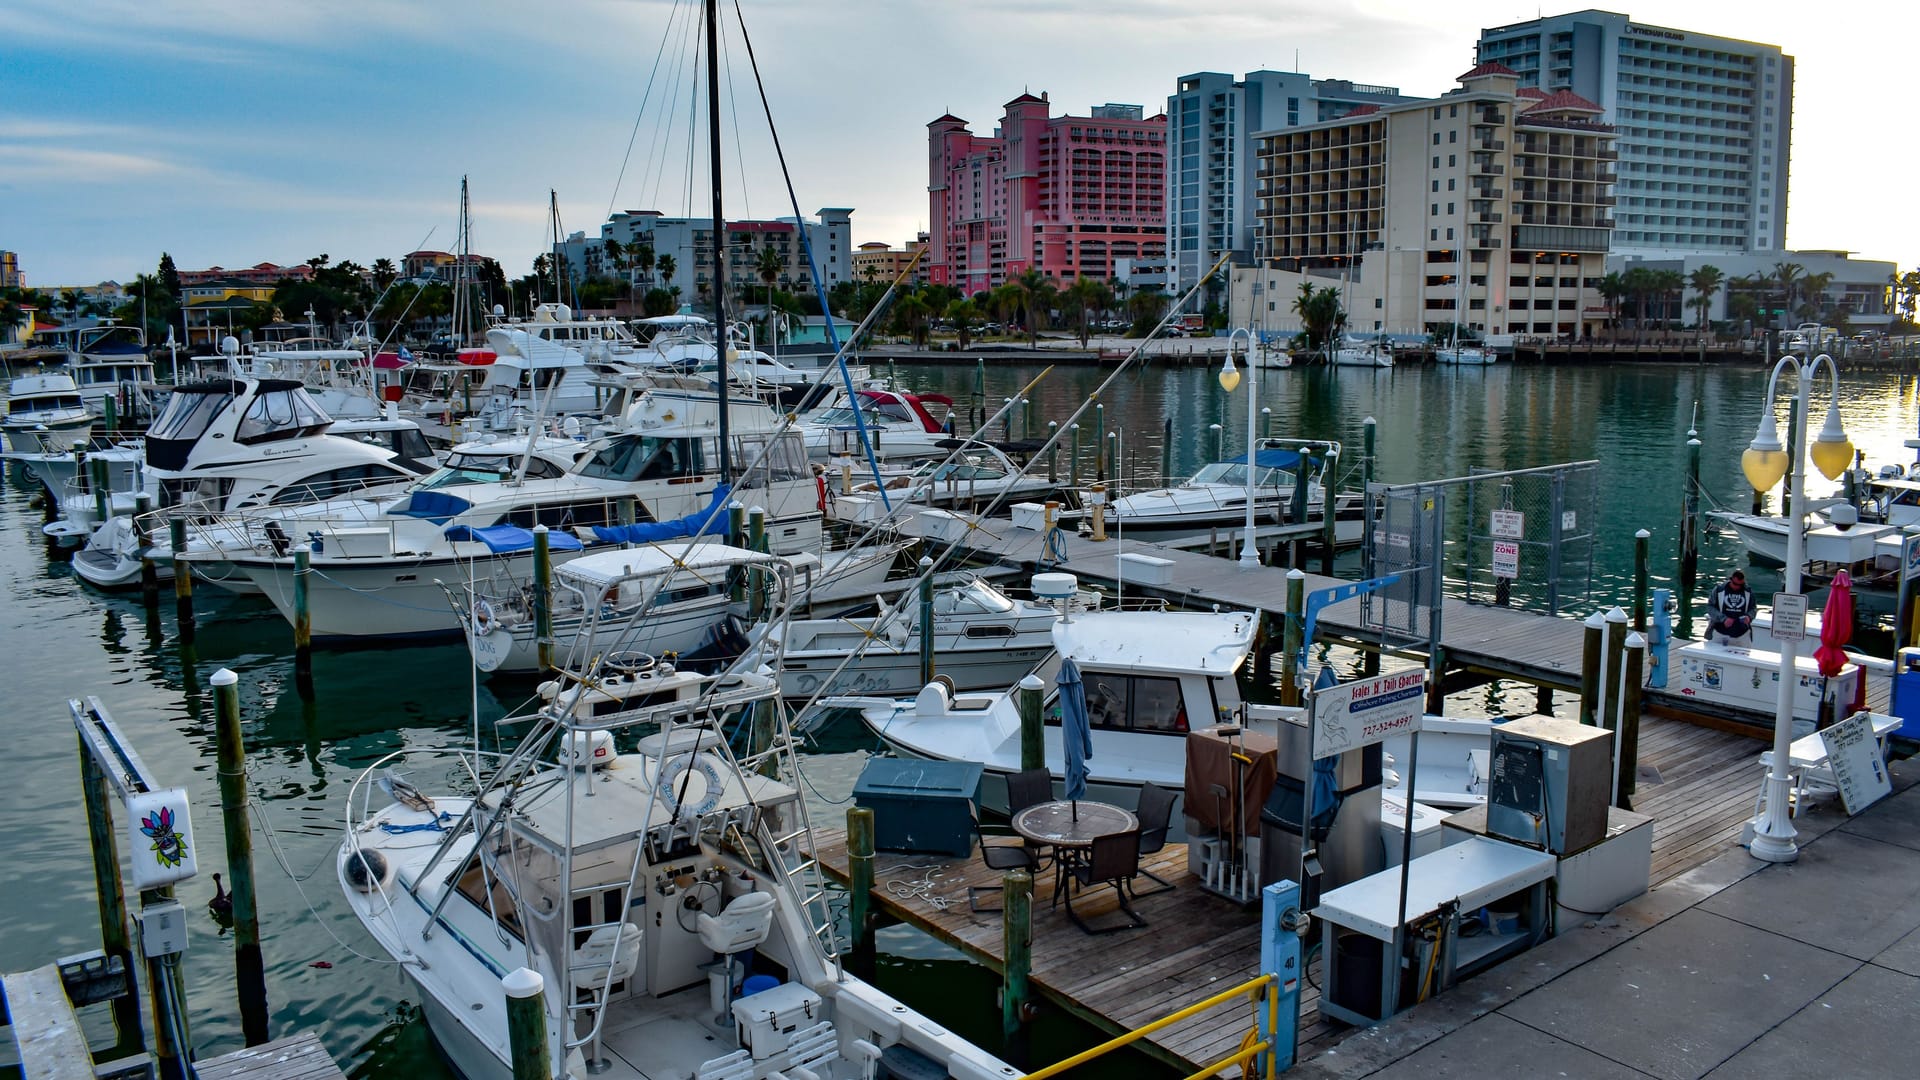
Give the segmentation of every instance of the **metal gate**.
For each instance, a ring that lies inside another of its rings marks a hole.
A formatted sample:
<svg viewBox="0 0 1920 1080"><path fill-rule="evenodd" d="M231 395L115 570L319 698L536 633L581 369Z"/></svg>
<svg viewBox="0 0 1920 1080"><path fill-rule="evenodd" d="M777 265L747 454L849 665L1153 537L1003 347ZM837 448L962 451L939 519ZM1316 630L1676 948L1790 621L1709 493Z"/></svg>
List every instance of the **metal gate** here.
<svg viewBox="0 0 1920 1080"><path fill-rule="evenodd" d="M1400 582L1367 596L1362 605L1363 628L1387 647L1419 646L1430 650L1441 641L1442 598L1450 592L1472 602L1507 605L1553 614L1590 598L1593 583L1598 461L1586 461L1518 470L1475 470L1470 476L1404 485L1370 484L1366 498L1366 577L1400 574Z"/></svg>

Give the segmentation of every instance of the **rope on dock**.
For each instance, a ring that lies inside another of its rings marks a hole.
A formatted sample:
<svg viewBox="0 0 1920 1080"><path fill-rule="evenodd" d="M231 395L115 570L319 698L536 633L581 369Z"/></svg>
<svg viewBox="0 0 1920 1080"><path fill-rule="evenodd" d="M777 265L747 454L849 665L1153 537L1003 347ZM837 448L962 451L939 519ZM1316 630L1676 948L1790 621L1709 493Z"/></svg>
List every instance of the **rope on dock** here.
<svg viewBox="0 0 1920 1080"><path fill-rule="evenodd" d="M893 873L921 872L921 877L916 880L889 879L885 884L889 895L903 902L922 901L935 911L942 911L956 903L955 897L938 894L935 890L938 886L937 877L944 868L941 864L906 864L895 869Z"/></svg>

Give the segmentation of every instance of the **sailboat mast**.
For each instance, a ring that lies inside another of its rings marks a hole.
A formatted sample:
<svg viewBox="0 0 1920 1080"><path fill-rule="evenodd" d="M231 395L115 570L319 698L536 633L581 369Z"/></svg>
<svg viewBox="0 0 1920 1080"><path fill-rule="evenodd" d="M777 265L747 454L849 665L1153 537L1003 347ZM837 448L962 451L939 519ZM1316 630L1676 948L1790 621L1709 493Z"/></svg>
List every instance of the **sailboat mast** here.
<svg viewBox="0 0 1920 1080"><path fill-rule="evenodd" d="M720 475L723 483L732 483L728 409L729 374L727 353L730 339L726 303L726 252L727 242L722 193L722 150L720 123L720 83L718 73L718 0L705 0L709 152L711 185L713 267L711 276L715 306L716 387L719 412L718 434Z"/></svg>

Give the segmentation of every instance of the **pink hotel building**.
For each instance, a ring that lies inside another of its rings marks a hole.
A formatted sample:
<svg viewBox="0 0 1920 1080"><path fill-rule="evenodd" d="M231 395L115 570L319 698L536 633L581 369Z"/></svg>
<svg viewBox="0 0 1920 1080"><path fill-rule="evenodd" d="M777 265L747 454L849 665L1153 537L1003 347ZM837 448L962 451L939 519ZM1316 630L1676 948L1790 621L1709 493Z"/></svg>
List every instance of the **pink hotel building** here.
<svg viewBox="0 0 1920 1080"><path fill-rule="evenodd" d="M930 204L928 279L975 295L1034 268L1062 285L1082 276L1111 279L1117 259L1161 261L1165 254L1166 116L1143 119L1139 105L1096 106L1088 117L1051 116L1047 97L1024 94L1009 102L993 138L973 135L965 121L948 113L929 124Z"/></svg>

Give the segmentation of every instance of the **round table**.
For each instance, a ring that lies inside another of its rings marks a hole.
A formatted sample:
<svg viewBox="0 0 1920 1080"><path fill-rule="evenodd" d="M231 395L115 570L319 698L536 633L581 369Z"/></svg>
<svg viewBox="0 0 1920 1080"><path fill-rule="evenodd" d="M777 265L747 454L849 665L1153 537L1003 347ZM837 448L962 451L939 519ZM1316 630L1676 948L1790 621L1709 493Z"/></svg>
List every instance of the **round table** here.
<svg viewBox="0 0 1920 1080"><path fill-rule="evenodd" d="M1011 820L1013 830L1027 840L1063 848L1089 848L1097 837L1138 829L1138 820L1130 811L1108 804L1086 800L1075 802L1062 800L1035 804L1017 813Z"/></svg>

